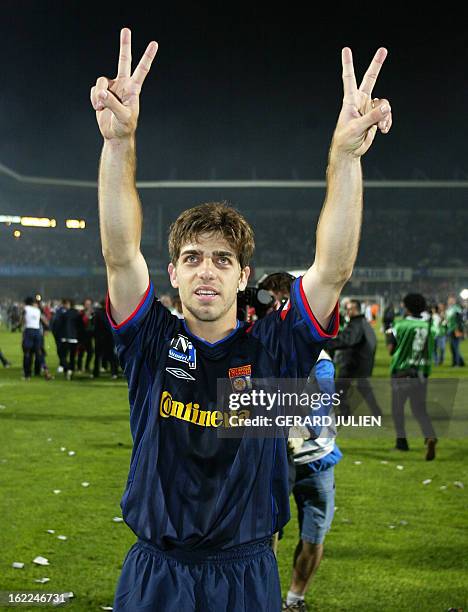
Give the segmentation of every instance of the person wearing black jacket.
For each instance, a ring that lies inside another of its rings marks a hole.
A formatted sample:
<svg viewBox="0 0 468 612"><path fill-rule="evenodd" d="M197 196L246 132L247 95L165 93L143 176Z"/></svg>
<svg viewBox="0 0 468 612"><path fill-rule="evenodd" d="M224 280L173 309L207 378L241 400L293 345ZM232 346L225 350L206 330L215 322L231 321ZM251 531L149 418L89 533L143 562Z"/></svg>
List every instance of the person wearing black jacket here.
<svg viewBox="0 0 468 612"><path fill-rule="evenodd" d="M79 311L74 307L74 303L70 300L70 307L66 313L65 317L66 325L66 352L67 370L66 374L67 380L71 380L72 377L75 371L75 364L79 339L83 336L84 330L83 322Z"/></svg>
<svg viewBox="0 0 468 612"><path fill-rule="evenodd" d="M118 361L114 349L114 341L112 333L105 310L105 301L102 301L99 307L94 310L94 332L95 354L93 374L93 378L99 377L101 369L101 365L104 360L110 364L112 379L117 379L118 375Z"/></svg>
<svg viewBox="0 0 468 612"><path fill-rule="evenodd" d="M349 322L336 338L327 343L327 350L334 352L340 350L340 359L339 384L342 393L340 406L343 416L350 416L351 412L347 398L353 379L356 379L356 386L371 410L372 415L378 417L383 416L368 379L372 374L374 365L377 342L374 330L361 312L361 303L354 299L349 301L346 307Z"/></svg>
<svg viewBox="0 0 468 612"><path fill-rule="evenodd" d="M56 344L59 361L59 366L57 370L58 373L67 372L66 351L66 314L70 306L70 301L65 298L61 300L61 304L57 309L51 321L50 327L54 337Z"/></svg>
<svg viewBox="0 0 468 612"><path fill-rule="evenodd" d="M385 333L390 327L391 329L393 322L395 318L395 312L394 307L392 303L391 303L385 308L382 319Z"/></svg>

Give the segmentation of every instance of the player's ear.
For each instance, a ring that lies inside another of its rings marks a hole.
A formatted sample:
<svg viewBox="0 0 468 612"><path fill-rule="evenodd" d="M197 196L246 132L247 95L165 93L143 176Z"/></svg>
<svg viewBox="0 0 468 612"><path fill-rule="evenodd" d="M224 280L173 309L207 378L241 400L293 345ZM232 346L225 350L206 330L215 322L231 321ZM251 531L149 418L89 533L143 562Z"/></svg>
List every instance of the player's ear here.
<svg viewBox="0 0 468 612"><path fill-rule="evenodd" d="M249 276L250 276L250 267L246 265L241 271L240 277L238 285L238 290L240 291L244 291L247 285Z"/></svg>
<svg viewBox="0 0 468 612"><path fill-rule="evenodd" d="M179 286L177 276L176 266L171 262L168 265L168 272L171 284L173 288L178 288Z"/></svg>

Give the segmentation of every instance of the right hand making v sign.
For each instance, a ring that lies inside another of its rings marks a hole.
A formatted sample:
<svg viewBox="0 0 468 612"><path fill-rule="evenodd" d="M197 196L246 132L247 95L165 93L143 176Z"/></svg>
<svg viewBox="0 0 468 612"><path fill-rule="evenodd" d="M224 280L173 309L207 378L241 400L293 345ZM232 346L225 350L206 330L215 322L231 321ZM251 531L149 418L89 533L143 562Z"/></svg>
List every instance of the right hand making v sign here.
<svg viewBox="0 0 468 612"><path fill-rule="evenodd" d="M113 79L102 77L97 78L96 84L91 90L91 100L100 130L105 139L124 138L133 136L136 129L139 111L139 95L145 79L150 69L157 52L158 46L155 41L151 41L132 75L131 72L131 32L127 27L121 30L120 45L120 50L117 76Z"/></svg>

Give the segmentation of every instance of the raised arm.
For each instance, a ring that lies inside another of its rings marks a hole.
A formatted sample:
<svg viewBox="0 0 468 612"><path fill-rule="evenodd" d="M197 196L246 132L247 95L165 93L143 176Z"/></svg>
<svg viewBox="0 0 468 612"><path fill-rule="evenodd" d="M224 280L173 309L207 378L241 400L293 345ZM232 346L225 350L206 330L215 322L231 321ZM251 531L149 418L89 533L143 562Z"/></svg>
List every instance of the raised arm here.
<svg viewBox="0 0 468 612"><path fill-rule="evenodd" d="M136 166L135 134L139 112L139 97L142 85L157 52L157 43L153 41L148 46L135 71L131 75L131 31L125 27L121 32L118 71L115 80L100 76L91 91L91 99L101 133L104 139L99 172L99 208L102 249L107 269L108 285L113 317L117 324L122 322L133 312L147 289L149 281L148 269L140 249L142 222L141 207L135 182Z"/></svg>
<svg viewBox="0 0 468 612"><path fill-rule="evenodd" d="M358 89L354 72L352 54L350 48L343 48L342 53L343 81L344 93L343 103L330 148L327 172L327 190L317 229L315 261L303 277L304 291L314 314L323 327L327 326L342 288L351 276L357 253L361 228L363 187L362 183L361 156L370 148L378 128L385 135L391 129L392 119L390 104L386 99L372 99L372 90L387 53L386 49L380 48L375 55Z"/></svg>

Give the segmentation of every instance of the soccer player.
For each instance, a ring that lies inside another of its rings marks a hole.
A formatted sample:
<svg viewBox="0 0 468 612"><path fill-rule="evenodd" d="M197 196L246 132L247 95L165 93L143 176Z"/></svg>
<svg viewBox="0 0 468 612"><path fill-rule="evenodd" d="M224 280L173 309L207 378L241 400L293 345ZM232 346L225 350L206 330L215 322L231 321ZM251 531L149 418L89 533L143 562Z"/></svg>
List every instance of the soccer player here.
<svg viewBox="0 0 468 612"><path fill-rule="evenodd" d="M101 239L108 277L108 309L121 362L129 383L130 423L134 444L127 486L121 503L124 519L139 539L126 556L113 604L116 612L137 610L227 612L281 610L281 594L276 560L269 545L271 537L289 518L286 439L282 438L222 438L216 434L224 416L217 408L216 379L229 377L236 388L247 387L252 377L307 377L317 358L324 340L334 335L338 318L336 306L341 289L351 275L358 247L362 209L362 175L360 158L370 147L378 130L388 134L392 120L388 100L372 98L372 91L387 51L379 48L358 89L349 47L342 50L344 100L331 146L327 173L328 189L318 228L315 261L303 277L294 282L290 301L283 308L249 326L236 320L236 294L247 286L254 243L252 229L237 211L221 203L205 204L182 213L171 228L169 240L170 262L168 268L171 285L180 292L184 320L173 316L156 299L145 260L140 250L142 213L135 182L136 163L135 138L141 88L157 52L157 44L151 41L132 75L130 30L122 29L117 77L110 79L101 76L91 90L91 100L104 141L99 172L99 200Z"/></svg>
<svg viewBox="0 0 468 612"><path fill-rule="evenodd" d="M405 403L409 400L414 417L418 422L423 433L427 447L426 460L434 460L437 440L426 406L427 400L427 380L431 372L435 333L431 319L427 320L423 319L421 315L426 309L426 299L420 294L409 294L404 297L405 317L397 322L386 332L387 346L388 351L392 358L390 368L392 380L392 413L396 434L396 450L408 451L409 447L406 435L404 413Z"/></svg>

